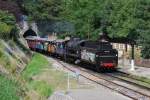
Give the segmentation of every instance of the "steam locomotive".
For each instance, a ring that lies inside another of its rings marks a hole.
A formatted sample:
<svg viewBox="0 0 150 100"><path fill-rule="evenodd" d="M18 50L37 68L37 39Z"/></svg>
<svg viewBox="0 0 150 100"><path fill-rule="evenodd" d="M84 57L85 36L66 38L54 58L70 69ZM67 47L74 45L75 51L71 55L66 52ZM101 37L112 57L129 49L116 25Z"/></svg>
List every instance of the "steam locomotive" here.
<svg viewBox="0 0 150 100"><path fill-rule="evenodd" d="M115 70L117 69L118 61L118 51L115 49L113 49L111 43L107 41L94 41L84 40L79 38L61 39L50 39L37 37L33 36L28 36L30 37L26 37L27 42L29 47L31 50L39 52L48 54L49 55L53 55L58 56L68 61L68 59L73 59L75 63L78 63L83 62L88 63L94 65L96 70L98 71L105 70Z"/></svg>

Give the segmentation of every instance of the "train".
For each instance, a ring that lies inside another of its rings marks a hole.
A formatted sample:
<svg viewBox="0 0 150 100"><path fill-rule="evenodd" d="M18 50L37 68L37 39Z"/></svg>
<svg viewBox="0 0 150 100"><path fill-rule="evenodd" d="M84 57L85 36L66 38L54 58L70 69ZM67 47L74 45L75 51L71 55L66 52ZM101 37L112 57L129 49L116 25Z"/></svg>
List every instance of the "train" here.
<svg viewBox="0 0 150 100"><path fill-rule="evenodd" d="M71 58L74 62L76 64L84 62L95 66L93 67L99 72L105 70L116 70L118 65L118 51L112 47L111 43L107 41L103 40L92 41L90 40L86 40L78 38L72 38L58 39L54 39L42 38L35 36L27 36L26 39L28 46L31 50L46 54L52 56L59 57L63 60L67 61Z"/></svg>

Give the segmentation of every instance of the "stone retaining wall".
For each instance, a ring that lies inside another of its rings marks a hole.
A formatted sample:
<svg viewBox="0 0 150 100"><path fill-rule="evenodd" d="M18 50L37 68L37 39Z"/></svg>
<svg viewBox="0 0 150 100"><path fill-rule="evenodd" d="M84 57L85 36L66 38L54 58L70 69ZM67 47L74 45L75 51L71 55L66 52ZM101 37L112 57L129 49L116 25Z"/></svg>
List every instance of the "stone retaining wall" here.
<svg viewBox="0 0 150 100"><path fill-rule="evenodd" d="M135 65L145 67L149 67L150 69L150 59L138 59L140 60L135 60Z"/></svg>

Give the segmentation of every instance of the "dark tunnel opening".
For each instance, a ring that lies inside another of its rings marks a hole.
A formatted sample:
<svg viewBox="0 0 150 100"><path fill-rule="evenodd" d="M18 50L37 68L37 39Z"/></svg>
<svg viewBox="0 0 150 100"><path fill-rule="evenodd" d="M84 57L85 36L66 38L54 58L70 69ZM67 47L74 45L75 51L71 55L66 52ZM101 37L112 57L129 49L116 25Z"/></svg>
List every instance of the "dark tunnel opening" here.
<svg viewBox="0 0 150 100"><path fill-rule="evenodd" d="M29 36L37 36L36 32L35 31L34 32L31 28L27 30L23 35L24 39L25 38Z"/></svg>

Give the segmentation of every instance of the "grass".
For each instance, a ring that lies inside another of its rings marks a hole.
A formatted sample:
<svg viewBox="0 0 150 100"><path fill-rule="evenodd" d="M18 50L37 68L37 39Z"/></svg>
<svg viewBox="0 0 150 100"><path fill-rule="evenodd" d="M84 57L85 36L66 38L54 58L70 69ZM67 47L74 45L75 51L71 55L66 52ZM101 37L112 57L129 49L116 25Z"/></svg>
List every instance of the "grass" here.
<svg viewBox="0 0 150 100"><path fill-rule="evenodd" d="M22 76L25 81L26 81L28 90L30 91L33 90L39 94L40 98L46 98L52 94L52 88L46 81L34 79L33 77L37 76L38 74L40 77L41 73L43 73L45 69L47 69L50 64L46 58L42 55L37 53L35 53L32 58L31 62L27 65L25 70L23 71ZM35 97L30 97L33 98Z"/></svg>
<svg viewBox="0 0 150 100"><path fill-rule="evenodd" d="M15 71L17 66L17 59L14 59L11 55L7 54L5 46L3 45L1 41L0 42L0 63L2 66L3 67L10 72L11 75L10 75L9 79L4 77L2 76L0 76L0 100L20 100L20 98L23 98L24 100L26 97L28 98L28 93L30 93L35 92L30 96L33 96L33 98L30 98L25 100L33 100L34 98L33 94L38 94L39 98L43 100L44 100L49 96L52 94L53 90L52 86L47 82L46 81L48 80L38 80L33 78L38 75L39 75L47 69L49 68L47 67L51 65L50 64L48 60L43 55L36 53L33 55L31 60L26 67L22 73L16 75L15 72L13 75L13 71ZM10 79L13 79L13 81L11 80ZM39 99L35 99L38 100L40 100ZM13 43L12 46L13 48ZM15 84L18 83L20 84Z"/></svg>
<svg viewBox="0 0 150 100"><path fill-rule="evenodd" d="M145 77L140 76L130 75L131 77L141 81L149 84L150 86L150 79Z"/></svg>
<svg viewBox="0 0 150 100"><path fill-rule="evenodd" d="M35 53L32 57L31 61L28 64L24 70L21 74L22 75L18 74L17 76L14 76L19 78L12 78L18 82L16 83L20 83L20 85L19 87L12 81L2 77L0 77L0 100L19 100L21 96L24 100L47 100L47 98L54 92L52 91L61 90L66 90L67 88L67 74L62 71L56 69L52 67L52 65L45 56L41 55L42 54ZM70 87L72 88L76 88L77 86L76 81L74 78L70 78ZM23 92L24 94L21 93ZM2 54L3 56L3 53Z"/></svg>
<svg viewBox="0 0 150 100"><path fill-rule="evenodd" d="M19 88L17 84L11 80L5 77L1 76L0 77L0 100L19 100L20 99L18 95L19 91L20 92Z"/></svg>
<svg viewBox="0 0 150 100"><path fill-rule="evenodd" d="M29 90L33 90L32 89L35 91L43 98L43 97L46 98L51 95L53 91L58 90L66 90L67 88L67 74L62 71L56 70L52 67L51 67L52 65L43 55L36 53L33 57L31 61L27 66L23 73L23 77L27 82ZM76 87L76 83L75 79L70 78L70 83L71 87Z"/></svg>
<svg viewBox="0 0 150 100"><path fill-rule="evenodd" d="M134 76L130 75L131 78L136 79L138 80L136 81L135 81L127 77L118 77L124 80L126 80L137 84L145 87L150 88L150 83L148 83L148 80L150 81L149 79L143 78L145 77L141 78L143 77Z"/></svg>
<svg viewBox="0 0 150 100"><path fill-rule="evenodd" d="M52 66L51 61L49 62L47 58L41 54L35 53L32 59L25 69L22 74L23 79L26 81L28 90L29 90L27 98L28 96L30 99L31 100L36 98L38 100L42 98L42 100L46 100L53 92L54 91L61 90L66 91L67 87L67 73L63 72L64 71L57 70L53 67ZM77 88L77 81L75 79L70 77L70 87L73 88Z"/></svg>
<svg viewBox="0 0 150 100"><path fill-rule="evenodd" d="M34 90L38 92L42 97L47 97L51 95L53 90L52 91L51 87L47 82L43 81L32 81L34 82L30 82L32 83L30 84Z"/></svg>
<svg viewBox="0 0 150 100"><path fill-rule="evenodd" d="M37 79L40 80L44 80L42 79L46 80L47 80L47 81L50 85L51 87L52 85L53 90L58 91L56 90L61 90L65 91L67 88L67 80L68 76L67 78L67 73L64 72L59 70L55 70L52 68L47 70L46 70L42 73L41 74L36 76ZM70 76L69 81L70 79L70 87L73 88L77 88L77 82L75 78Z"/></svg>
<svg viewBox="0 0 150 100"><path fill-rule="evenodd" d="M34 54L32 59L30 63L28 64L26 68L23 72L23 76L24 78L29 80L30 79L34 76L42 72L42 69L46 68L47 66L48 68L49 63L45 57L40 54L36 53L37 54Z"/></svg>

